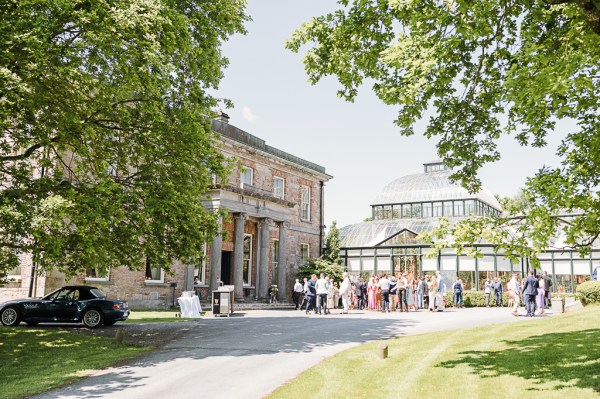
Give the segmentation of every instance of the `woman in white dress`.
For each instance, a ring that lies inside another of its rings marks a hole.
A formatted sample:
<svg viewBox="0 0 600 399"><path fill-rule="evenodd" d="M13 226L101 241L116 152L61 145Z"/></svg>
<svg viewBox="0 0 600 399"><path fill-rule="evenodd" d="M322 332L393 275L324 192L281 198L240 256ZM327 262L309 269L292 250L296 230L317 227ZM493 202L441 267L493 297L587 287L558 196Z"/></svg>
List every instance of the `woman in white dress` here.
<svg viewBox="0 0 600 399"><path fill-rule="evenodd" d="M433 312L435 307L434 308L436 293L437 295L437 287L438 289L437 281L435 276L431 276L431 277L427 282L428 287L429 291L428 293L429 297L429 310Z"/></svg>

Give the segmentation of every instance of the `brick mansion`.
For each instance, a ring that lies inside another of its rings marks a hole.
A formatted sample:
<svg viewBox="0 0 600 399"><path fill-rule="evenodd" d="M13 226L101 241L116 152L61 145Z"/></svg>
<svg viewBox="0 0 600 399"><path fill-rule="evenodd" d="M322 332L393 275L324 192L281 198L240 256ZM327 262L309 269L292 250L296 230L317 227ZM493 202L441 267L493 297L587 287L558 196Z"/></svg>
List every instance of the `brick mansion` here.
<svg viewBox="0 0 600 399"><path fill-rule="evenodd" d="M33 296L42 296L68 283L99 286L109 297L127 300L134 309L170 308L173 296L179 296L182 291L200 290L204 299L219 285L234 285L236 301L250 301L266 299L271 285L278 285L280 299L284 299L295 279L298 267L310 257L318 257L322 248L324 222L323 205L325 184L332 178L323 167L268 145L261 139L230 124L227 114L221 114L212 124L212 130L219 135L218 145L224 156L238 160L238 166L225 184L216 184L208 194L205 207L209 209L224 209L228 212L221 224L223 234L206 243L203 257L195 264L189 265L175 260L171 275L149 265L146 270L132 271L126 267L114 268L102 276L92 269L67 282L61 273L51 270L33 276ZM0 302L14 298L27 297L31 282L31 257L23 254L20 266L9 272L8 284L0 288Z"/></svg>

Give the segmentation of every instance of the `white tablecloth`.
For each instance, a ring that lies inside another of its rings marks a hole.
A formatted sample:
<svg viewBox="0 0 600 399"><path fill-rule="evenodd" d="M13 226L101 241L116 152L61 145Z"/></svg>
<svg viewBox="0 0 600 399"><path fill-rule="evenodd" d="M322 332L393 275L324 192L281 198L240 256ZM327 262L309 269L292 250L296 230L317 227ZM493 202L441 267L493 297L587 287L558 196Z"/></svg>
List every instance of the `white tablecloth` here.
<svg viewBox="0 0 600 399"><path fill-rule="evenodd" d="M191 297L182 297L178 298L178 302L181 310L181 318L202 318L200 313L202 311L199 298L195 295Z"/></svg>

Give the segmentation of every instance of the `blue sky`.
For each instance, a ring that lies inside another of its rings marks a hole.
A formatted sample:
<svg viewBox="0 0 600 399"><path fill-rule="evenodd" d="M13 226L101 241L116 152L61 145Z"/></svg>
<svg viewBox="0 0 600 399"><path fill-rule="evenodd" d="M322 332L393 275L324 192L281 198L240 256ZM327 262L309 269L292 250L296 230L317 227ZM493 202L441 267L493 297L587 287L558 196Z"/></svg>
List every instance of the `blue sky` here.
<svg viewBox="0 0 600 399"><path fill-rule="evenodd" d="M358 222L371 215L370 206L380 189L396 178L423 171L422 164L437 158L434 141L421 136L424 124L417 125L415 136L403 137L393 123L397 112L393 107L386 106L373 95L369 86L365 86L354 103L346 102L336 96L338 86L334 78L328 78L313 86L309 84L301 62L303 53L295 54L284 48L284 43L295 29L310 18L335 9L336 3L331 0L249 0L248 11L253 20L246 25L248 32L247 36L235 35L224 45L223 50L230 62L216 96L232 99L236 108L225 110L231 116L230 123L264 140L270 145L323 166L333 178L325 187L325 220L327 227L336 219L339 227ZM492 192L505 196L513 196L524 184L527 176L531 176L544 165L557 166L560 160L553 154L569 125L563 122L548 139L548 146L542 149L523 148L510 136L499 141L502 160L485 167L479 174L484 186Z"/></svg>

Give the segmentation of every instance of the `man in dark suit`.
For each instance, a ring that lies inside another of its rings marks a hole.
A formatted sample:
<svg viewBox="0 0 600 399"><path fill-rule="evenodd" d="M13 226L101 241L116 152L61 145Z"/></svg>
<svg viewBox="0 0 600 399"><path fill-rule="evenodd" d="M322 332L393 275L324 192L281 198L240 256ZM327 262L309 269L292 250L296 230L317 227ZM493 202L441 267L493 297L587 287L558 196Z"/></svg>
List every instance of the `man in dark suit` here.
<svg viewBox="0 0 600 399"><path fill-rule="evenodd" d="M495 297L496 305L502 307L503 305L503 285L501 280L497 277L496 277L494 282L493 285Z"/></svg>
<svg viewBox="0 0 600 399"><path fill-rule="evenodd" d="M538 280L533 276L533 272L530 270L526 279L523 286L523 294L526 300L526 304L527 316L532 317L534 316L536 308L536 298L538 286Z"/></svg>
<svg viewBox="0 0 600 399"><path fill-rule="evenodd" d="M364 288L365 284L362 280L362 278L358 278L360 279L355 283L355 295L357 298L357 306L360 311L364 308Z"/></svg>
<svg viewBox="0 0 600 399"><path fill-rule="evenodd" d="M307 298L308 302L306 309L306 315L307 313L308 315L311 310L316 313L316 284L317 278L316 274L312 274L311 278L308 282Z"/></svg>
<svg viewBox="0 0 600 399"><path fill-rule="evenodd" d="M548 277L547 271L544 271L543 274L544 285L545 295L544 294L545 307L551 307L550 294L550 289L552 285L552 280L549 275Z"/></svg>

